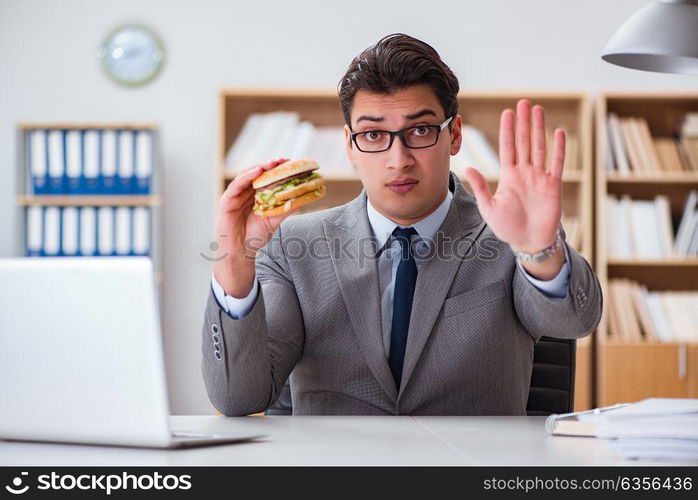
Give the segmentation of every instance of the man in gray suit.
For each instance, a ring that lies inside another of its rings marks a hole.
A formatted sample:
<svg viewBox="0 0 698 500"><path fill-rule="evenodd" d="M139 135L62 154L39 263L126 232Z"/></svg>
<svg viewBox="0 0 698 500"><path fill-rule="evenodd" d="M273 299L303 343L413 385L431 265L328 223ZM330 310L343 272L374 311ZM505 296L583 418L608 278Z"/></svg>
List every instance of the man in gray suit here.
<svg viewBox="0 0 698 500"><path fill-rule="evenodd" d="M294 414L412 415L525 415L535 343L542 336L579 339L594 330L601 316L602 298L599 283L588 263L566 241L560 225L565 134L556 129L550 170L545 169L546 150L543 109L524 100L501 114L499 145L501 172L496 192L492 195L483 176L471 167L466 173L474 198L449 170L449 159L460 149L462 120L458 112L458 80L430 45L408 36L398 34L385 37L355 58L338 86L345 122L346 151L364 186L359 196L345 205L309 214L260 218L252 212L254 190L250 184L260 173L279 164L283 159L252 167L234 178L220 200L217 227L223 258L215 262L203 329L203 377L212 404L225 415L243 415L263 411L273 405L289 375Z"/></svg>

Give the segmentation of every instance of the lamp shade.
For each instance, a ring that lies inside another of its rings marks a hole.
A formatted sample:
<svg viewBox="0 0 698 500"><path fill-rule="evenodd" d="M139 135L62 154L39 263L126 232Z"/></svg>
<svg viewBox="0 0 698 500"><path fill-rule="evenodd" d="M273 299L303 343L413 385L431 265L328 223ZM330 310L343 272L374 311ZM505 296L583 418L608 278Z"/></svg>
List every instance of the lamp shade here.
<svg viewBox="0 0 698 500"><path fill-rule="evenodd" d="M666 73L698 74L698 0L660 0L652 3L644 7L631 16L615 33L604 48L602 59L613 64L634 69Z"/></svg>

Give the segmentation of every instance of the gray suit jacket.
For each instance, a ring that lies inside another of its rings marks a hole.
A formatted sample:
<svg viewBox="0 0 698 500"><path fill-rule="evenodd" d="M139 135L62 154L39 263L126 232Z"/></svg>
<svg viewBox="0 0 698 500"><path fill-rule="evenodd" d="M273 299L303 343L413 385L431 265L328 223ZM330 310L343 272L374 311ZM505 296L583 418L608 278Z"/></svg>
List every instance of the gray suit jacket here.
<svg viewBox="0 0 698 500"><path fill-rule="evenodd" d="M480 215L474 198L452 173L448 184L455 197L432 246L436 254L422 263L417 278L400 390L396 387L384 352L381 329L380 296L374 240L367 216L365 191L345 205L318 212L292 216L285 220L256 258L256 271L261 290L251 312L243 319L233 319L220 308L211 290L206 308L202 339L202 372L212 405L227 416L262 412L275 402L289 374L294 414L411 415L525 415L532 368L534 343L542 336L579 339L594 330L600 319L603 300L599 283L587 261L566 243L570 261L570 282L566 299L549 298L529 282L518 267L509 246L495 237Z"/></svg>

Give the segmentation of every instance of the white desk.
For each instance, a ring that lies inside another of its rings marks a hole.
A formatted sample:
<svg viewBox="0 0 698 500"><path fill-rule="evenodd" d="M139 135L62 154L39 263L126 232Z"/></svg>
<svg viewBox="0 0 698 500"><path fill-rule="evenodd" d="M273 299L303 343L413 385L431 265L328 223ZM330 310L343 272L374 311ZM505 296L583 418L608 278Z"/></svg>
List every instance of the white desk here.
<svg viewBox="0 0 698 500"><path fill-rule="evenodd" d="M545 417L289 417L282 416L229 418L213 416L172 416L172 427L177 430L264 433L270 437L254 442L175 450L157 450L113 447L0 441L0 465L56 466L65 465L173 466L202 465L557 465L647 465L634 461L624 461L607 448L605 441L587 438L549 436L544 429Z"/></svg>

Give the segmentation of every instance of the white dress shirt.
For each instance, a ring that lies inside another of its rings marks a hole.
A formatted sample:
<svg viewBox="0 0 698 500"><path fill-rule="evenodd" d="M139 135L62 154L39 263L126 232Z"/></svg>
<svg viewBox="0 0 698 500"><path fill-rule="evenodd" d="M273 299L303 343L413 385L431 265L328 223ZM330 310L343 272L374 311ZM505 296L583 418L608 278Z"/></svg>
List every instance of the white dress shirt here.
<svg viewBox="0 0 698 500"><path fill-rule="evenodd" d="M391 233L399 225L378 212L367 199L367 213L370 225L382 251L378 259L378 268L380 289L383 338L385 354L389 356L392 318L394 284L401 253L400 243ZM421 264L420 256L428 255L427 249L434 241L437 232L447 215L453 196L450 189L441 205L428 216L412 225L418 234L413 239L415 252L414 253L417 269ZM212 275L212 288L217 301L223 310L234 319L244 318L251 311L257 298L259 288L258 279L254 280L253 288L245 298L236 298L225 294L223 289ZM539 280L529 275L521 264L517 262L526 277L533 285L551 298L562 299L566 298L569 281L569 266L566 246L565 248L565 262L558 275L547 281ZM388 243L387 247L383 248Z"/></svg>

